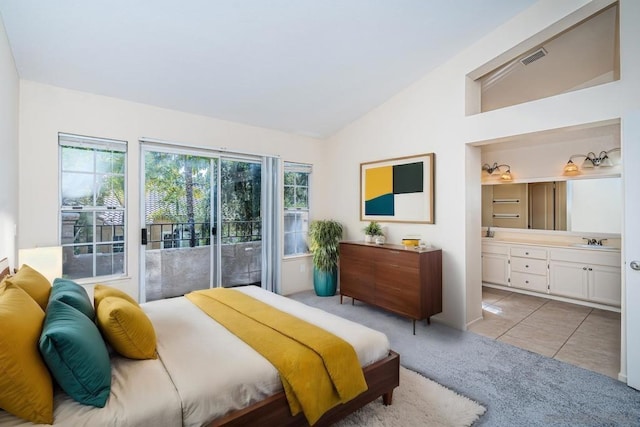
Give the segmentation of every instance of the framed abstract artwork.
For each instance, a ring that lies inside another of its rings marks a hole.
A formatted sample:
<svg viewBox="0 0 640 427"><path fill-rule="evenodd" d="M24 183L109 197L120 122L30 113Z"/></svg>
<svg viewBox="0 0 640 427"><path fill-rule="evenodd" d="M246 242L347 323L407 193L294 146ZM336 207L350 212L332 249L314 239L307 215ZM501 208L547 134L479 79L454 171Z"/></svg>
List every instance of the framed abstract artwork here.
<svg viewBox="0 0 640 427"><path fill-rule="evenodd" d="M365 221L392 222L422 223L429 224L434 224L434 153L428 153L414 156L402 157L360 164L360 220Z"/></svg>

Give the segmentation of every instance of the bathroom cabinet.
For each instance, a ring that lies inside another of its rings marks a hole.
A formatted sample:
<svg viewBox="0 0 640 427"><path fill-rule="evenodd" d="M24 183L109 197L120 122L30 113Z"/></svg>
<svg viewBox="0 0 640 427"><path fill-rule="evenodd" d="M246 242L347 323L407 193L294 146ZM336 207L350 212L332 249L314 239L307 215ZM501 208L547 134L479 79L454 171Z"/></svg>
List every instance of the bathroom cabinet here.
<svg viewBox="0 0 640 427"><path fill-rule="evenodd" d="M511 286L538 292L542 292L546 293L548 290L548 268L547 259L548 253L546 249L526 246L510 246L510 282Z"/></svg>
<svg viewBox="0 0 640 427"><path fill-rule="evenodd" d="M576 248L569 246L521 243L484 239L482 254L482 282L507 287L516 291L520 289L541 294L568 298L577 303L589 302L619 308L621 301L621 259L619 250L592 248Z"/></svg>
<svg viewBox="0 0 640 427"><path fill-rule="evenodd" d="M346 296L359 300L408 317L413 320L413 329L415 335L415 321L425 319L442 311L442 251L438 249L405 248L401 245L386 244L381 245L358 242L340 242L340 302Z"/></svg>
<svg viewBox="0 0 640 427"><path fill-rule="evenodd" d="M502 245L493 245L488 243L483 245L482 266L482 281L507 286L509 285L509 250L508 246Z"/></svg>
<svg viewBox="0 0 640 427"><path fill-rule="evenodd" d="M566 296L619 307L621 302L621 268L619 252L608 252L593 250L594 252L572 249L551 249L550 254L549 268L550 274L550 293Z"/></svg>

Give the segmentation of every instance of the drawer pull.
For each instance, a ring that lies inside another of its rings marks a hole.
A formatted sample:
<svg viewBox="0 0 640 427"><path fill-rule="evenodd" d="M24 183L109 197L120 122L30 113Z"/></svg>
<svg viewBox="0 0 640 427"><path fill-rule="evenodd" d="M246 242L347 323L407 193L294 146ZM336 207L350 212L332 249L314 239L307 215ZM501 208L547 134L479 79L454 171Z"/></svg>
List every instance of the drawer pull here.
<svg viewBox="0 0 640 427"><path fill-rule="evenodd" d="M529 268L529 265L525 265L525 268Z"/></svg>
<svg viewBox="0 0 640 427"><path fill-rule="evenodd" d="M529 255L529 252L525 252L525 255Z"/></svg>
<svg viewBox="0 0 640 427"><path fill-rule="evenodd" d="M527 280L525 280L525 283L527 284L530 282Z"/></svg>
<svg viewBox="0 0 640 427"><path fill-rule="evenodd" d="M583 267L583 271L584 269L586 272L587 268L588 267Z"/></svg>
<svg viewBox="0 0 640 427"><path fill-rule="evenodd" d="M389 250L389 253L393 254L397 254L401 253L399 251L395 251L391 250L390 252Z"/></svg>

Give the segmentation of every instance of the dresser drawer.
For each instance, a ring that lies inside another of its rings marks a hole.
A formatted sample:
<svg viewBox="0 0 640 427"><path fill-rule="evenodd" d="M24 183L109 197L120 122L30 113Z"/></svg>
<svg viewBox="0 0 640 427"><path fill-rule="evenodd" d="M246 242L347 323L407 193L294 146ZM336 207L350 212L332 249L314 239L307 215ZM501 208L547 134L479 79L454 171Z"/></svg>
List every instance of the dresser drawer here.
<svg viewBox="0 0 640 427"><path fill-rule="evenodd" d="M350 256L341 256L339 273L340 277L340 294L348 296L367 302L372 302L373 298L375 285L373 271L373 266L370 261Z"/></svg>
<svg viewBox="0 0 640 427"><path fill-rule="evenodd" d="M547 260L547 250L540 248L525 247L511 246L511 257L522 257L527 258L542 259Z"/></svg>
<svg viewBox="0 0 640 427"><path fill-rule="evenodd" d="M372 249L368 247L360 245L356 245L348 244L341 243L339 247L340 253L340 258L349 257L362 258L366 258Z"/></svg>
<svg viewBox="0 0 640 427"><path fill-rule="evenodd" d="M376 248L369 255L373 257L373 261L378 265L382 264L396 266L418 268L419 266L419 254L410 250L397 249L399 250L380 249Z"/></svg>
<svg viewBox="0 0 640 427"><path fill-rule="evenodd" d="M417 298L419 296L420 280L419 270L416 268L385 264L376 264L374 270L375 282L377 286L382 285L403 290L410 293Z"/></svg>
<svg viewBox="0 0 640 427"><path fill-rule="evenodd" d="M547 260L512 257L510 263L511 261L511 272L517 272L528 273L532 274L545 275L546 277L547 271Z"/></svg>
<svg viewBox="0 0 640 427"><path fill-rule="evenodd" d="M519 288L526 289L534 291L547 293L548 289L547 284L547 278L545 274L545 276L515 272L511 273L511 286Z"/></svg>
<svg viewBox="0 0 640 427"><path fill-rule="evenodd" d="M407 316L418 319L421 318L421 312L420 301L417 297L414 291L409 291L399 286L389 285L382 283L377 283L376 290L375 304L377 305Z"/></svg>

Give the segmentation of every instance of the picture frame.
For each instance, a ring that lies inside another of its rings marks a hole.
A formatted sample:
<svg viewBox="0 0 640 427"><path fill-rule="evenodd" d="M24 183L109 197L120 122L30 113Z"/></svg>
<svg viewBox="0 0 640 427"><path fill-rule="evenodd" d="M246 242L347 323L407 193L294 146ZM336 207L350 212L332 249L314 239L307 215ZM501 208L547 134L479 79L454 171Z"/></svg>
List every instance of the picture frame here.
<svg viewBox="0 0 640 427"><path fill-rule="evenodd" d="M362 163L360 165L360 221L366 221L434 224L434 181L435 153L427 153L411 156L401 157Z"/></svg>

